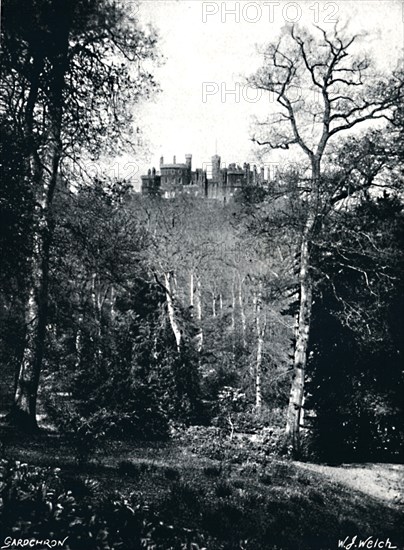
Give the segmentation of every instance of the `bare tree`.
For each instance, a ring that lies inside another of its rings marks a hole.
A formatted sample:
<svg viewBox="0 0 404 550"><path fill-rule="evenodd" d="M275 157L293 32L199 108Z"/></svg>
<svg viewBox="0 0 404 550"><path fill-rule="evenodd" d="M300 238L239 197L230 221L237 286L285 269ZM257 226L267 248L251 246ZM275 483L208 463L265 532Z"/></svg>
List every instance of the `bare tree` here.
<svg viewBox="0 0 404 550"><path fill-rule="evenodd" d="M300 432L304 392L304 386L313 297L313 281L311 265L313 239L320 233L323 217L344 199L372 186L382 166L358 178L349 177L345 171L340 178L328 179L325 175L324 162L328 147L334 137L352 129L360 124L378 119L390 121L403 96L403 81L393 75L387 87L386 80L375 77L370 59L365 56L359 57L352 52L354 44L359 41L360 35L348 36L344 30L338 30L336 23L332 31L326 31L317 27L313 34L293 26L284 32L276 44L271 44L263 51L264 65L248 80L251 86L275 95L280 110L263 121L257 122L257 132L252 141L265 148L265 152L297 146L308 160L309 176L301 185L301 195L305 212L300 244L299 287L299 307L297 333L294 355L294 372L288 409L286 432L295 451L299 450Z"/></svg>

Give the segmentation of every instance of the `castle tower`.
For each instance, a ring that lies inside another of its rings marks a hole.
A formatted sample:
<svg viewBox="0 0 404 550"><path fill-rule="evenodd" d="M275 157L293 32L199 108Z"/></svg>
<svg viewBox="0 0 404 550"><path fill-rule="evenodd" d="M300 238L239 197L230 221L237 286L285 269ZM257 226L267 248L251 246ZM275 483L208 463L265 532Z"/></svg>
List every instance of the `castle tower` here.
<svg viewBox="0 0 404 550"><path fill-rule="evenodd" d="M218 155L213 155L211 161L212 159L212 180L216 182L220 182L220 173L221 157Z"/></svg>
<svg viewBox="0 0 404 550"><path fill-rule="evenodd" d="M185 154L187 172L186 177L186 182L189 186L191 184L192 178L192 154Z"/></svg>
<svg viewBox="0 0 404 550"><path fill-rule="evenodd" d="M186 154L185 156L187 168L190 172L192 169L192 154Z"/></svg>
<svg viewBox="0 0 404 550"><path fill-rule="evenodd" d="M250 183L251 177L250 164L248 163L246 163L246 184L249 185Z"/></svg>

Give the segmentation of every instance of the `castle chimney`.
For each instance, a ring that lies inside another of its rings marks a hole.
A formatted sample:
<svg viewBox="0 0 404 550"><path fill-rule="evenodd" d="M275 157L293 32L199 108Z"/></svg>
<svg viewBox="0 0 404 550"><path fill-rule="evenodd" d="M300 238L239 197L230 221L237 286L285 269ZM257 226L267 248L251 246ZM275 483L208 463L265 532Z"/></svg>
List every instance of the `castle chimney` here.
<svg viewBox="0 0 404 550"><path fill-rule="evenodd" d="M164 158L162 155L160 158L160 165L161 167L164 163Z"/></svg>
<svg viewBox="0 0 404 550"><path fill-rule="evenodd" d="M173 160L173 164L176 164L176 157L174 154Z"/></svg>

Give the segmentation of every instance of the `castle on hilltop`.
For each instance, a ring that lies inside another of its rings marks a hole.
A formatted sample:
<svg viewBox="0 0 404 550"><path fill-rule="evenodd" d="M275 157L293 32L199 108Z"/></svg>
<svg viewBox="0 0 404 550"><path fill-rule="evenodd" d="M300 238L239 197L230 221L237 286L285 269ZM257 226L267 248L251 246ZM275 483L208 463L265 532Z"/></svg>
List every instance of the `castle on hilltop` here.
<svg viewBox="0 0 404 550"><path fill-rule="evenodd" d="M192 171L192 155L188 153L185 157L185 163L177 163L175 155L171 164L165 164L162 156L160 160L160 172L158 173L154 167L148 170L148 174L141 177L142 182L141 187L142 194L151 195L158 195L164 198L173 198L180 194L189 194L205 198L226 201L231 199L236 192L247 186L264 186L269 183L265 178L265 172L263 166L258 173L256 164L251 171L250 164L246 163L242 167L233 163L221 168L221 159L220 155L214 155L211 160L211 179L207 175L207 170L200 168Z"/></svg>

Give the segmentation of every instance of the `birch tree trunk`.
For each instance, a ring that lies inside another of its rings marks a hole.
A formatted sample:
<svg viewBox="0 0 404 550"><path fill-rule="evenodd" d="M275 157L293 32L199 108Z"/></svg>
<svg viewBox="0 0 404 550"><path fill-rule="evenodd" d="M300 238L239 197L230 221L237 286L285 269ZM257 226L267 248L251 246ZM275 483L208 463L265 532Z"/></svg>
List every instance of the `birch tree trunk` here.
<svg viewBox="0 0 404 550"><path fill-rule="evenodd" d="M257 348L256 371L256 381L255 404L257 412L260 413L262 406L262 390L261 386L262 366L262 355L263 339L260 334L258 337Z"/></svg>
<svg viewBox="0 0 404 550"><path fill-rule="evenodd" d="M235 309L236 303L235 288L235 280L233 279L231 291L232 295L231 314L231 334L232 348L233 358L235 362L235 343L236 337L235 332L236 334L235 325Z"/></svg>
<svg viewBox="0 0 404 550"><path fill-rule="evenodd" d="M312 306L312 287L309 274L310 261L309 260L309 244L308 239L304 236L301 248L301 264L299 277L300 281L300 298L299 313L297 337L294 355L294 370L287 416L286 434L290 437L293 447L297 451L299 451L300 445L300 437L301 417L304 394L305 372L307 360L307 351L309 339L310 326Z"/></svg>
<svg viewBox="0 0 404 550"><path fill-rule="evenodd" d="M115 309L116 299L116 295L115 290L113 285L111 285L110 292L110 314L112 323L116 322L115 321L116 315Z"/></svg>
<svg viewBox="0 0 404 550"><path fill-rule="evenodd" d="M300 430L302 426L302 411L304 399L305 374L307 362L307 355L309 340L312 309L312 283L310 271L311 257L310 247L317 220L317 212L320 170L320 158L312 158L312 201L308 205L308 213L302 237L300 252L300 265L299 276L300 298L296 340L294 358L293 376L287 413L286 434L292 445L294 452L299 453L300 449Z"/></svg>
<svg viewBox="0 0 404 550"><path fill-rule="evenodd" d="M80 368L82 355L83 346L82 339L82 326L84 318L85 317L81 314L80 313L77 323L77 328L75 340L75 351L76 355L75 366L76 369Z"/></svg>
<svg viewBox="0 0 404 550"><path fill-rule="evenodd" d="M240 274L239 277L238 298L239 305L241 321L242 333L242 339L243 347L245 348L247 347L246 336L246 318L244 308L242 292L242 280Z"/></svg>
<svg viewBox="0 0 404 550"><path fill-rule="evenodd" d="M173 291L174 285L172 284L173 276L171 272L165 273L164 275L166 294L166 298L168 315L170 323L176 342L177 350L180 351L182 337L181 330L177 321L175 313L173 297Z"/></svg>
<svg viewBox="0 0 404 550"><path fill-rule="evenodd" d="M97 281L99 283L99 278L97 273L93 273L91 279L91 298L94 315L96 323L95 346L96 359L101 360L102 356L101 342L102 340L102 319L103 301L101 295L100 283L97 285Z"/></svg>
<svg viewBox="0 0 404 550"><path fill-rule="evenodd" d="M203 340L204 338L202 324L202 307L201 286L201 282L199 277L197 277L196 284L195 300L196 310L196 315L198 323L197 347L197 351L200 353L203 347Z"/></svg>
<svg viewBox="0 0 404 550"><path fill-rule="evenodd" d="M191 314L193 317L194 298L194 274L192 269L191 268L190 277L190 300Z"/></svg>
<svg viewBox="0 0 404 550"><path fill-rule="evenodd" d="M266 317L261 324L261 289L258 294L254 298L257 342L257 350L255 372L255 404L257 413L260 413L262 406L262 353L264 340L266 329Z"/></svg>

